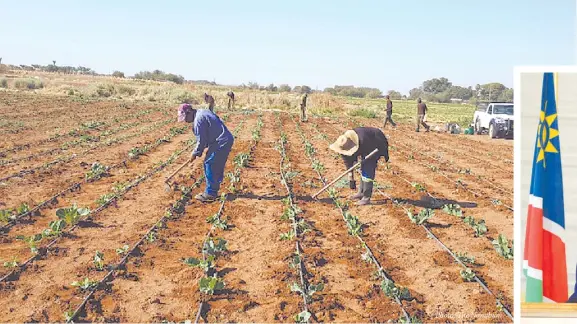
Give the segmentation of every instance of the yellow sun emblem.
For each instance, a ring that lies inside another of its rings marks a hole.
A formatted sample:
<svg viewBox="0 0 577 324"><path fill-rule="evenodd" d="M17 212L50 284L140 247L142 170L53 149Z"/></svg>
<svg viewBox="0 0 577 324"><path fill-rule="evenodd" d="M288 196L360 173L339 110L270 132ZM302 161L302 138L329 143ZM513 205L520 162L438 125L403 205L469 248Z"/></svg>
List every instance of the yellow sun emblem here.
<svg viewBox="0 0 577 324"><path fill-rule="evenodd" d="M544 111L541 111L540 116L539 132L538 136L537 147L539 150L537 158L537 162L543 161L543 166L546 167L545 153L558 153L558 150L552 142L551 144L551 140L559 135L559 131L551 127L553 123L557 117L557 113L546 116ZM545 103L545 112L547 109L547 100Z"/></svg>

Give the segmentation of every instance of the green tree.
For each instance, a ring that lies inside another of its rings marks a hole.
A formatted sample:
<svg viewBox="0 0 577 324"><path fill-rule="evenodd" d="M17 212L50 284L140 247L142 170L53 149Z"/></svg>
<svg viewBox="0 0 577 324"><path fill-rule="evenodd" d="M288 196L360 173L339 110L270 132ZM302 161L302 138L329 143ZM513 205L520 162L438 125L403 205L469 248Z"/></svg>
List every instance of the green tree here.
<svg viewBox="0 0 577 324"><path fill-rule="evenodd" d="M447 90L452 87L452 83L446 78L443 77L439 78L435 78L428 80L424 81L422 85L422 90L427 93L437 94Z"/></svg>
<svg viewBox="0 0 577 324"><path fill-rule="evenodd" d="M390 99L395 100L400 100L402 97L401 93L397 91L393 90L389 90L387 93L390 97Z"/></svg>
<svg viewBox="0 0 577 324"><path fill-rule="evenodd" d="M278 91L283 92L291 92L291 90L292 90L290 86L286 84L281 84L280 86L279 84Z"/></svg>
<svg viewBox="0 0 577 324"><path fill-rule="evenodd" d="M112 74L113 77L121 78L125 78L125 76L123 72L118 71L114 71Z"/></svg>

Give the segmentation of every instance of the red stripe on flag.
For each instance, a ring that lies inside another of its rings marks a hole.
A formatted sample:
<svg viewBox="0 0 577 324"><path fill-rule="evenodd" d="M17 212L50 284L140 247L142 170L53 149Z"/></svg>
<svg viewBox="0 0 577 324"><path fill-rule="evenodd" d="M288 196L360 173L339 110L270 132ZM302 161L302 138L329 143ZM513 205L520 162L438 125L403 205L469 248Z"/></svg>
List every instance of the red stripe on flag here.
<svg viewBox="0 0 577 324"><path fill-rule="evenodd" d="M527 221L527 229L525 237L525 258L528 262L529 267L539 270L541 270L543 265L543 210L529 205Z"/></svg>
<svg viewBox="0 0 577 324"><path fill-rule="evenodd" d="M567 273L565 254L565 244L559 237L547 231L543 231L543 269L543 296L559 303L564 303L568 300Z"/></svg>

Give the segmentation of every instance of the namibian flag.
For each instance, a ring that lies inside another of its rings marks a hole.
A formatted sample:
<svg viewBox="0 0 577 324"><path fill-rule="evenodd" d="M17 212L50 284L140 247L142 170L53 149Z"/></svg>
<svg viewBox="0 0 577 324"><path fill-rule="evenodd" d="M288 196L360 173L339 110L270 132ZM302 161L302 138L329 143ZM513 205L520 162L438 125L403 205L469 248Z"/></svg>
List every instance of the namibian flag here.
<svg viewBox="0 0 577 324"><path fill-rule="evenodd" d="M525 296L526 302L548 302L565 303L568 299L568 284L564 237L565 225L562 172L561 165L560 144L556 100L556 76L552 73L544 73L543 83L541 110L534 155L526 229L523 267L526 278L526 287Z"/></svg>

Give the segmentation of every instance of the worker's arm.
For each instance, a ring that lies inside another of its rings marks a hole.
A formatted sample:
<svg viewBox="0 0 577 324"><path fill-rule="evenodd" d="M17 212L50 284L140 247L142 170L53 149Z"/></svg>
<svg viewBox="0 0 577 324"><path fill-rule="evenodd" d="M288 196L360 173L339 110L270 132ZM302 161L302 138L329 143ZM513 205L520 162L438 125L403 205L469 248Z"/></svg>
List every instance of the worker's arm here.
<svg viewBox="0 0 577 324"><path fill-rule="evenodd" d="M350 169L354 164L355 160L357 159L356 155L352 156L349 156L341 155L346 168L346 169ZM354 179L354 171L349 172L349 185L350 189L356 189L356 183Z"/></svg>
<svg viewBox="0 0 577 324"><path fill-rule="evenodd" d="M203 151L207 147L208 133L209 133L208 124L204 118L196 118L194 123L193 130L196 137L197 144L191 155L194 158L202 156Z"/></svg>

